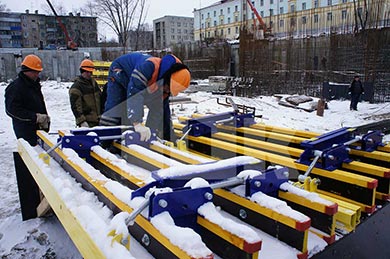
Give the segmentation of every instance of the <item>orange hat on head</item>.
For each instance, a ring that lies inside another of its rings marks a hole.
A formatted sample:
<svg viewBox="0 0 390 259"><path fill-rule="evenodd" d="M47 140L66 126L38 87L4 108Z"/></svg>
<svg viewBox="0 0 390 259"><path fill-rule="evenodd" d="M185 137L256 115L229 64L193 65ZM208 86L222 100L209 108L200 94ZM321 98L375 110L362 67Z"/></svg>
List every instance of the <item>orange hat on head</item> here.
<svg viewBox="0 0 390 259"><path fill-rule="evenodd" d="M179 92L181 92L188 88L188 87L190 84L191 77L190 73L188 69L182 69L178 71L173 73L171 76L170 83L170 89L171 93L173 96L177 96Z"/></svg>
<svg viewBox="0 0 390 259"><path fill-rule="evenodd" d="M95 68L94 64L91 60L87 59L86 59L82 61L80 65L80 69L82 69L89 72L93 72L93 71Z"/></svg>
<svg viewBox="0 0 390 259"><path fill-rule="evenodd" d="M21 64L23 66L27 68L30 70L39 71L39 72L43 70L42 66L42 62L41 60L38 56L31 54L26 56ZM29 71L25 69L24 69L24 71ZM23 69L23 67L22 66L22 71Z"/></svg>

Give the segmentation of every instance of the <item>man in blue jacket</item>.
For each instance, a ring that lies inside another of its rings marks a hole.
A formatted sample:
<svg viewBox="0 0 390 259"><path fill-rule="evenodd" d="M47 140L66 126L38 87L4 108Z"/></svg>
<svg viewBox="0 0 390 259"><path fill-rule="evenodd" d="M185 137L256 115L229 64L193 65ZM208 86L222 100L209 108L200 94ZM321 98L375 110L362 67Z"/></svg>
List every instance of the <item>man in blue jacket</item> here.
<svg viewBox="0 0 390 259"><path fill-rule="evenodd" d="M21 71L16 79L8 85L5 91L5 104L6 112L12 119L13 127L16 137L25 139L30 145L35 146L37 143L37 139L36 130L42 130L49 131L50 121L50 117L48 116L44 100L41 89L39 74L42 70L42 63L40 58L35 55L27 55L21 65Z"/></svg>
<svg viewBox="0 0 390 259"><path fill-rule="evenodd" d="M171 140L173 132L169 104L169 95L175 96L180 92L186 89L190 83L190 73L188 69L178 58L171 54L166 55L162 58L152 57L152 56L139 53L132 53L121 56L112 62L109 71L107 89L107 99L105 105L105 111L102 116L100 123L101 125L110 126L125 124L126 125L133 125L136 132L140 133L142 142L149 140L151 133L150 129L155 130L160 137L166 140ZM142 124L144 115L144 104L149 109L145 125Z"/></svg>

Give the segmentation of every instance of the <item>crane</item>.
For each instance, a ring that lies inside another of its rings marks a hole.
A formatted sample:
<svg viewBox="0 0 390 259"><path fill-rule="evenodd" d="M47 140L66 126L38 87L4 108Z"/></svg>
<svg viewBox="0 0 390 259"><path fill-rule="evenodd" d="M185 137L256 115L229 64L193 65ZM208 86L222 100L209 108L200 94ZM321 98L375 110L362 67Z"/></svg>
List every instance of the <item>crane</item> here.
<svg viewBox="0 0 390 259"><path fill-rule="evenodd" d="M247 0L247 2L250 7L252 11L255 15L260 25L261 30L265 31L263 32L269 34L271 33L271 28L267 28L266 25L261 16L258 12L254 5L252 4L251 0Z"/></svg>
<svg viewBox="0 0 390 259"><path fill-rule="evenodd" d="M50 1L48 0L46 0L54 14L61 28L65 35L67 43L67 48L72 50L76 50L77 49L77 45L72 39L69 35L67 30L65 26L62 22L61 20Z"/></svg>

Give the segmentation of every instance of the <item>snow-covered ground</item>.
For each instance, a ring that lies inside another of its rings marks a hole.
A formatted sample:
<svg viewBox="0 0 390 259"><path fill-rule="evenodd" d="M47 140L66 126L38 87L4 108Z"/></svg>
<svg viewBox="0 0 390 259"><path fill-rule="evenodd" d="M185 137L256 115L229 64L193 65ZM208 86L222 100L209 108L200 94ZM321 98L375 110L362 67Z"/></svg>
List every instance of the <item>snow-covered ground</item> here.
<svg viewBox="0 0 390 259"><path fill-rule="evenodd" d="M0 193L2 198L0 202L0 258L82 258L62 227L54 216L41 219L35 219L22 222L19 204L12 154L16 149L16 141L12 128L11 119L5 114L4 103L4 98L2 97L0 103L0 160L1 164L0 179ZM256 107L256 113L264 116L257 122L301 130L308 130L321 133L347 126L356 126L382 119L382 114L390 114L390 103L377 104L359 103L358 107L359 111L349 111L349 101L332 101L328 103L329 109L325 110L323 117L316 116L316 112L309 113L299 109L293 109L278 105L278 100L273 97L244 98L232 97L236 103ZM71 112L68 96L68 89L72 83L58 83L54 81L42 82L44 95L51 120L51 131L54 132L60 129L66 129L74 127L74 118ZM204 114L228 111L227 107L217 104L216 98L221 97L204 92L181 94L190 97L192 102L172 104L174 119L180 116L188 116L195 112ZM260 256L272 252L273 258L294 258L291 253L283 252L286 247L276 246L264 246L265 241L268 237L262 236L263 246ZM131 251L132 255L137 258L152 258L138 245L134 245ZM0 95L4 96L4 91L8 83L0 83ZM390 136L386 135L384 141L390 141ZM275 251L281 252L276 256ZM226 97L222 96L222 101Z"/></svg>

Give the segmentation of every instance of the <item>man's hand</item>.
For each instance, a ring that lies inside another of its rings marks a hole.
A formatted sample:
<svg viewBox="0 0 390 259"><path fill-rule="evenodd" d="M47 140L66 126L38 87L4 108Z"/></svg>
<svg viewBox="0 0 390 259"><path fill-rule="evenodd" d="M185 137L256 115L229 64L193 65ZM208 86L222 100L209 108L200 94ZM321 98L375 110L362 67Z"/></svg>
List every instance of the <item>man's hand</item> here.
<svg viewBox="0 0 390 259"><path fill-rule="evenodd" d="M38 125L39 129L45 130L49 130L50 121L50 117L46 114L42 114L38 113L36 115L37 119L36 122Z"/></svg>
<svg viewBox="0 0 390 259"><path fill-rule="evenodd" d="M85 121L81 123L80 126L81 127L89 127L89 124Z"/></svg>
<svg viewBox="0 0 390 259"><path fill-rule="evenodd" d="M148 141L150 139L151 135L151 131L148 127L144 126L140 123L136 124L135 123L134 128L135 132L138 132L140 135L140 140L143 141Z"/></svg>

